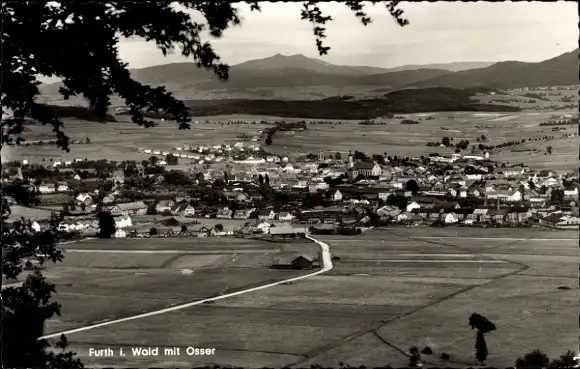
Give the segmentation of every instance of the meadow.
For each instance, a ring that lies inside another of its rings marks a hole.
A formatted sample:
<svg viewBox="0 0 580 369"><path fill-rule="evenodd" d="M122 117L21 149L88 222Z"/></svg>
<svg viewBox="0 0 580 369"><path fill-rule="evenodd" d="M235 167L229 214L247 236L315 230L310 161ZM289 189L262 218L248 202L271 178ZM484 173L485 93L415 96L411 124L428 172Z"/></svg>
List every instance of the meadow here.
<svg viewBox="0 0 580 369"><path fill-rule="evenodd" d="M71 344L88 365L147 366L237 365L246 367L279 366L305 367L315 363L335 367L340 361L353 365L406 365L409 359L403 354L412 346L430 346L436 354L425 357L432 364L458 366L475 365L473 351L474 333L466 322L472 312L481 313L496 323L498 329L488 335L490 356L487 364L495 367L512 366L516 357L538 347L552 357L576 347L577 335L570 322L576 320L577 286L577 233L537 229L516 230L459 228L448 230L396 228L371 230L358 237L320 236L330 247L332 255L340 258L330 272L290 284L278 286L217 301L213 304L193 307L165 314L94 329L68 337ZM122 282L129 292L123 298L152 298L159 295L171 302L185 294L200 296L212 285L219 289L220 281L200 279L204 286L194 281L181 285L178 277L173 275L173 285L164 284L163 279ZM216 348L216 356L164 356L147 358L117 357L100 359L88 357L88 348L118 348L131 346L185 347L190 346ZM265 274L255 268L228 268L219 275L228 274L231 281L249 284L250 269L264 278ZM446 364L437 359L444 351L452 357ZM105 279L98 281L98 290L109 290ZM161 259L150 267L168 266L167 259ZM197 261L197 265L218 260L214 258ZM183 278L196 278L194 273Z"/></svg>
<svg viewBox="0 0 580 369"><path fill-rule="evenodd" d="M45 275L58 286L56 298L62 305L62 316L48 321L45 332L51 333L97 323L106 320L119 318L214 296L299 275L301 271L287 270L273 270L269 268L275 255L282 251L304 252L315 257L318 251L316 245L282 244L226 238L206 239L153 239L85 240L62 245L65 252L65 260L60 264L46 266Z"/></svg>
<svg viewBox="0 0 580 369"><path fill-rule="evenodd" d="M420 156L435 152L449 155L454 149L425 146L429 142L436 142L447 136L457 141L465 139L477 145L476 139L482 135L487 137L487 144L495 145L503 142L551 135L560 136L563 132L551 132L550 127L539 127L540 123L551 119L552 115L576 114L576 111L553 111L546 110L503 113L452 112L411 114L403 115L404 119L421 120L418 125L400 125L400 119L384 120L385 125L358 125L359 121L337 120L325 120L328 124L308 124L308 131L291 133L279 132L274 136L272 145L266 148L270 152L287 155L294 152L317 152L321 150L329 153L362 150L370 154ZM234 116L194 117L191 130L179 131L175 123L166 121L149 130L137 126L126 116L116 116L118 122L96 128L100 123L65 120L66 133L73 139L83 139L88 135L92 143L72 146L69 154L55 147L47 146L19 147L12 146L2 148L3 160L28 159L31 163L52 160L95 159L105 158L111 160L146 160L150 155L138 152L137 148L148 148L156 150L170 150L177 146L219 144L239 141L235 136L242 134L255 135L269 125L255 124L239 124L221 125L216 122L257 121L263 120L271 122L282 119L274 117L238 115ZM496 160L564 170L578 168L577 153L577 136L569 139L525 144L528 149L536 148L538 153L503 151L491 156ZM30 141L51 138L51 133L47 127L29 126L30 131L25 133ZM548 145L553 147L553 155L543 155ZM569 126L565 133L577 133L577 127ZM180 159L181 163L190 163L189 159ZM299 119L283 118L287 121L296 121Z"/></svg>

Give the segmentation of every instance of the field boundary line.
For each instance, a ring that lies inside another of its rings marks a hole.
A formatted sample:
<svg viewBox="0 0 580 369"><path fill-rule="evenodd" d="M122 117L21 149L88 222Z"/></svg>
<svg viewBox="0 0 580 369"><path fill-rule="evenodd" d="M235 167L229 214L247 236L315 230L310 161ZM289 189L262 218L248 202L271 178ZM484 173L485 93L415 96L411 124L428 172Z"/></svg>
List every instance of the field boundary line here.
<svg viewBox="0 0 580 369"><path fill-rule="evenodd" d="M377 337L384 343L400 352L406 351L391 343L380 334L378 330L393 322L401 319L418 312L454 298L461 294L468 292L474 289L500 280L507 277L521 273L530 268L526 264L498 258L491 258L491 260L502 261L520 266L520 268L502 275L495 276L488 281L479 285L468 286L442 298L425 305L420 306L405 313L395 316L372 325L371 327L363 331L359 331L342 338L340 342L323 346L312 350L305 354L306 359L291 364L290 367L298 367L309 360L317 356L326 354L330 350L340 347L347 343L364 335L370 333ZM469 254L485 257L483 254L460 246L448 244L441 242L431 241L426 238L421 239L418 237L406 236L388 229L382 229L392 234L411 240L415 240L440 246L450 247L459 250L465 251ZM503 246L522 241L518 240L498 245Z"/></svg>
<svg viewBox="0 0 580 369"><path fill-rule="evenodd" d="M83 327L42 336L38 340L60 337L62 334L66 335L80 332L128 321L135 320L171 312L202 304L207 302L219 300L265 289L291 282L297 281L315 276L330 271L333 267L330 254L329 245L310 236L306 234L306 238L321 246L322 256L321 261L322 265L321 269L312 273L275 282L235 292L195 301L145 313L95 324Z"/></svg>

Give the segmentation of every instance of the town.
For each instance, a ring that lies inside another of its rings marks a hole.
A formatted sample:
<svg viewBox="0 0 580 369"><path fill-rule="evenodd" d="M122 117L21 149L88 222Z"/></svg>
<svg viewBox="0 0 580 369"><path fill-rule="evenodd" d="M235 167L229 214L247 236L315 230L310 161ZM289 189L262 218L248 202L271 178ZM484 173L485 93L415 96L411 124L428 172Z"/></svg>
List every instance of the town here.
<svg viewBox="0 0 580 369"><path fill-rule="evenodd" d="M530 168L523 164L507 166L494 161L488 150L479 155L455 153L448 156L436 154L412 158L383 155L368 156L360 151L345 153L321 152L290 156L280 156L267 153L267 145L240 143L206 146L185 145L170 152L149 148L139 149L144 158L141 162L131 161L116 162L106 160L53 162L48 165L28 164L26 160L9 162L4 165L3 185L16 181L25 181L30 191L37 193L42 204L56 211L60 205L66 216L59 225L60 231L78 236L95 236L98 232L98 212L108 212L115 218L114 237L186 237L270 235L274 237L303 233L356 234L369 227L407 226L531 227L536 226L569 229L578 228L578 174L573 172L561 173ZM151 215L170 218L149 227ZM49 219L33 219L35 229L48 225ZM208 218L222 221L205 223Z"/></svg>

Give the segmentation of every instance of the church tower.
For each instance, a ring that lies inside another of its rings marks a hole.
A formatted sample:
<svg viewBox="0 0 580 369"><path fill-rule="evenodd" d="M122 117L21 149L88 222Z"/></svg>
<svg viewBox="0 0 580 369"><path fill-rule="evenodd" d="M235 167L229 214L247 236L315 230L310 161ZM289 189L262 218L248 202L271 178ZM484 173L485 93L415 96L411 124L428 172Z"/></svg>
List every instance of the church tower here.
<svg viewBox="0 0 580 369"><path fill-rule="evenodd" d="M354 157L351 151L349 151L348 160L347 168L350 169L354 168Z"/></svg>

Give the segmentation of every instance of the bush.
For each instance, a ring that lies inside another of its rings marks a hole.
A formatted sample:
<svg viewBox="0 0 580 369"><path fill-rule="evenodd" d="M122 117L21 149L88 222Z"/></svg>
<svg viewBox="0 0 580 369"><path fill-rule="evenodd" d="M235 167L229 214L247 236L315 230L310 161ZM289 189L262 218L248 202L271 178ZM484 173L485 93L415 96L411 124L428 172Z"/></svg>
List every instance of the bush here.
<svg viewBox="0 0 580 369"><path fill-rule="evenodd" d="M423 354L428 355L432 355L433 353L432 349L428 346L427 346L420 352Z"/></svg>
<svg viewBox="0 0 580 369"><path fill-rule="evenodd" d="M444 360L449 360L450 358L449 354L445 353L442 353L441 355L441 359Z"/></svg>
<svg viewBox="0 0 580 369"><path fill-rule="evenodd" d="M518 358L515 363L515 367L518 369L541 369L547 367L550 361L547 355L541 351L536 349L526 354L522 357Z"/></svg>

